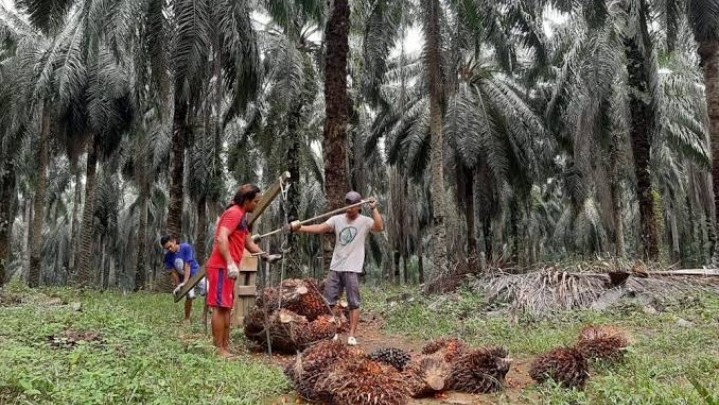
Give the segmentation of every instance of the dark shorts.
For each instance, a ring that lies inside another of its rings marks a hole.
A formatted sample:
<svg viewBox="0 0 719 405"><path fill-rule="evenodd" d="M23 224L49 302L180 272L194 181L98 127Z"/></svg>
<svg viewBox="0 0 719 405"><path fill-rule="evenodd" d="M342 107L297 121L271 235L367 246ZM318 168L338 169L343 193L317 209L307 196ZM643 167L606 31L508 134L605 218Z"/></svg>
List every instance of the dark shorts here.
<svg viewBox="0 0 719 405"><path fill-rule="evenodd" d="M235 280L231 279L227 277L227 269L221 268L206 267L206 275L208 287L207 290L207 305L211 307L216 307L232 309L234 300L234 290Z"/></svg>
<svg viewBox="0 0 719 405"><path fill-rule="evenodd" d="M361 304L358 274L360 273L330 271L327 278L324 290L324 296L330 306L336 305L337 301L344 290L346 293L349 309L355 309L359 308Z"/></svg>

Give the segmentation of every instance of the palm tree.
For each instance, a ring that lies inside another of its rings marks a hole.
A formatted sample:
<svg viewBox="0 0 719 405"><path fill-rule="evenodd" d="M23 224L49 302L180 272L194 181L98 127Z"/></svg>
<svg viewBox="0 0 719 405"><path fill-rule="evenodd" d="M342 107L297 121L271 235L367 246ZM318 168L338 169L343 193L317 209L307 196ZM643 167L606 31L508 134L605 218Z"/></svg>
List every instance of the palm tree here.
<svg viewBox="0 0 719 405"><path fill-rule="evenodd" d="M645 0L623 0L615 3L621 10L620 22L623 26L622 32L625 56L627 60L628 84L632 90L629 94L630 113L631 117L630 135L639 202L643 255L644 259L655 260L659 256L658 239L651 180L649 167L652 138L657 130L657 109L656 100L653 96L656 92L657 83L656 64L652 43L649 33L649 25L650 20L648 4Z"/></svg>
<svg viewBox="0 0 719 405"><path fill-rule="evenodd" d="M625 38L621 23L627 17L621 12L610 13L600 1L598 6L569 21L555 36L556 59L562 61L556 77L547 79L554 84L551 96L547 97L547 120L565 148L568 158L564 174L560 179L565 189L562 193L568 202L554 232L555 240L566 242L567 246L579 242L575 247L585 251L603 250L604 235L614 233L615 255L624 256L624 218L632 204L623 204L627 199L624 183L628 180L631 157L623 151L631 151L629 134L632 120L629 114L631 88L627 69L628 59L621 42ZM707 152L703 149L702 108L696 97L698 87L691 59L683 49L681 58L661 57L672 62L664 67L672 74L658 74L654 68L651 81L659 84L650 94L652 102L658 112L658 124L652 137L651 182L656 191L651 198L661 198L677 210L677 198L682 199L683 191L677 192L674 180L687 176L684 165L702 167ZM670 225L677 217L665 210ZM662 219L655 209L651 217Z"/></svg>
<svg viewBox="0 0 719 405"><path fill-rule="evenodd" d="M90 66L87 82L81 97L90 101L84 116L77 117L83 124L88 133L92 134L87 146L87 156L85 197L80 234L79 253L76 284L80 286L89 286L93 279L91 258L94 239L94 229L96 173L98 160L107 159L117 148L132 121L132 108L130 100L129 72L121 65L117 64L109 52L101 50L94 65Z"/></svg>
<svg viewBox="0 0 719 405"><path fill-rule="evenodd" d="M42 233L46 200L47 171L52 111L51 79L56 45L35 31L16 15L3 9L1 21L4 39L14 39L17 45L16 56L19 67L16 84L22 84L18 88L23 89L15 100L17 104L11 107L10 114L20 117L22 123L31 133L36 134L36 155L34 161L37 165L34 190L32 226L30 226L30 244L31 250L28 274L28 285L36 288L40 282L41 270ZM18 125L12 125L9 130L9 135L18 130ZM14 83L11 78L8 84ZM9 186L11 181L7 180Z"/></svg>
<svg viewBox="0 0 719 405"><path fill-rule="evenodd" d="M444 160L443 155L444 145L442 131L442 105L444 101L441 52L441 40L439 20L441 11L439 0L424 0L423 4L425 16L424 27L426 38L426 60L428 77L429 107L429 123L431 151L431 165L432 181L431 194L433 210L433 256L435 263L435 273L436 277L446 274L450 268L450 260L448 256L447 235L445 222L446 214L445 197Z"/></svg>
<svg viewBox="0 0 719 405"><path fill-rule="evenodd" d="M700 66L704 75L705 95L708 115L710 140L712 156L712 165L711 169L715 211L714 223L719 224L719 210L719 7L715 2L698 0L686 0L672 1L662 0L656 2L665 17L662 21L667 34L667 44L670 51L674 50L680 42L676 39L680 36L682 24L685 16L693 33L694 39L698 46L696 50L700 58ZM715 243L712 261L713 266L719 265L719 243Z"/></svg>
<svg viewBox="0 0 719 405"><path fill-rule="evenodd" d="M13 16L0 6L0 43L4 45L0 50L0 159L2 163L0 167L0 200L4 202L0 207L0 288L2 288L6 274L5 268L9 260L11 241L12 228L15 216L17 193L16 187L17 179L16 161L18 148L21 142L24 123L17 118L24 117L20 112L21 99L17 97L18 93L14 90L19 88L20 66L15 55L15 51L21 36L6 23L6 17Z"/></svg>
<svg viewBox="0 0 719 405"><path fill-rule="evenodd" d="M322 171L313 157L311 143L321 139L311 134L311 120L316 117L315 103L319 95L319 73L315 57L319 46L311 41L310 37L314 32L314 26L300 13L280 31L269 27L261 33L265 70L263 76L263 90L256 101L250 117L252 125L246 127L245 134L251 135L266 161L263 170L271 176L286 170L290 172L292 181L281 206L282 210L279 214L281 218L299 218L303 181L302 171L308 170L313 173ZM291 271L300 270L299 251L295 250L285 257ZM299 238L289 233L287 243L291 246L295 246ZM322 183L322 175L318 179ZM302 274L293 274L298 277Z"/></svg>
<svg viewBox="0 0 719 405"><path fill-rule="evenodd" d="M219 2L197 2L188 0L173 3L173 11L176 19L176 27L174 41L175 47L169 58L173 71L175 84L172 153L172 172L170 178L170 207L168 215L168 233L181 235L181 227L183 192L182 188L184 168L184 153L189 145L191 127L189 122L190 114L198 111L207 87L207 78L218 71L207 72L213 55L218 67L222 67L225 88L229 89L231 97L230 115L241 113L249 101L254 98L260 83L258 70L259 58L255 34L250 21L250 8L247 2L237 2L226 0ZM212 44L213 32L218 32L219 36Z"/></svg>

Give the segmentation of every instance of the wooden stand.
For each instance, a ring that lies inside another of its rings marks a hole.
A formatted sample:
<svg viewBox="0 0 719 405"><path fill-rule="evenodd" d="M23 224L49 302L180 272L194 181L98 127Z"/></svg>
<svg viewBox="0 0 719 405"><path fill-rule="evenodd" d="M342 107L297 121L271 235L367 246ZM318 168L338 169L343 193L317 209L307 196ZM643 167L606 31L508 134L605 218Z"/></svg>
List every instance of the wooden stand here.
<svg viewBox="0 0 719 405"><path fill-rule="evenodd" d="M249 251L245 250L243 257L239 266L240 270L240 275L236 281L234 294L235 298L234 306L231 315L231 327L242 327L244 323L244 317L255 304L257 291L256 282L256 274L258 270L258 257L252 256Z"/></svg>

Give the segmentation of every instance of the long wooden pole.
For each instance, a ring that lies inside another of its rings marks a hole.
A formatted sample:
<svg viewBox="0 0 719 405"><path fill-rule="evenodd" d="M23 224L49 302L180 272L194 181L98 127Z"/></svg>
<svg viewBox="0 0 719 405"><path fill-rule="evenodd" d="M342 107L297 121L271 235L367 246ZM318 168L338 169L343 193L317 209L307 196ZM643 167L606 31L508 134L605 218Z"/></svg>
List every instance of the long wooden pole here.
<svg viewBox="0 0 719 405"><path fill-rule="evenodd" d="M349 209L360 206L369 202L369 200L361 200L360 202L336 209L316 216L299 222L300 225L303 225L341 213ZM251 239L256 242L264 238L278 233L282 231L283 227L281 227L270 232L260 235L253 235Z"/></svg>

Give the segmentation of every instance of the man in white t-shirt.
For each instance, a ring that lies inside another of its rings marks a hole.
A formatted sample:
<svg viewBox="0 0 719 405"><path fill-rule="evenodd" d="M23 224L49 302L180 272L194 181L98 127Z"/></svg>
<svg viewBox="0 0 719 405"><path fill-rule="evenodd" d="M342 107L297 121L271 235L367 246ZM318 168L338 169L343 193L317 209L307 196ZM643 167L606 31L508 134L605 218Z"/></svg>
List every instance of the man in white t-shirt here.
<svg viewBox="0 0 719 405"><path fill-rule="evenodd" d="M334 232L336 237L335 246L328 276L325 284L324 295L330 306L335 306L343 290L346 292L348 304L350 311L350 328L348 340L348 345L357 345L356 334L357 325L359 320L361 302L358 275L362 272L365 256L365 242L369 232L381 232L383 228L383 220L378 210L374 199L369 199L368 204L371 210L372 218L359 214L360 207L348 208L344 214L335 215L322 224L303 226L294 221L290 227L292 231L319 234ZM345 202L349 205L361 202L361 195L355 191L349 191L345 197Z"/></svg>

